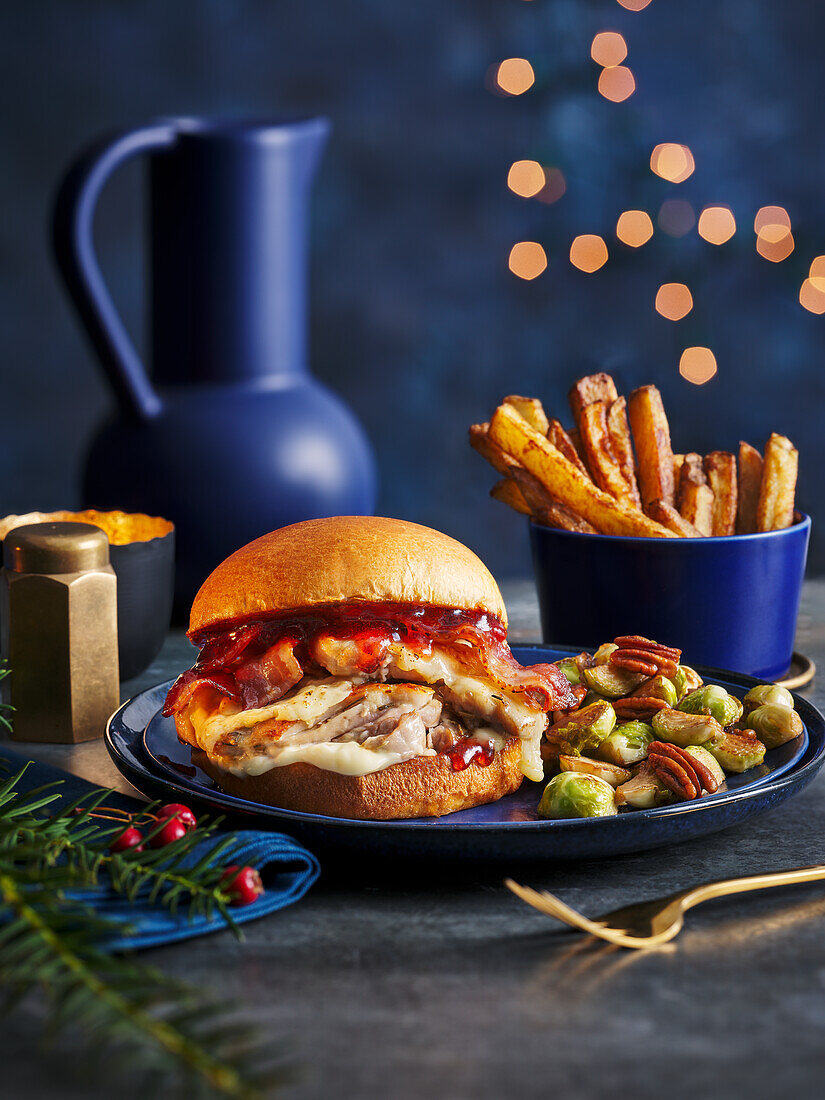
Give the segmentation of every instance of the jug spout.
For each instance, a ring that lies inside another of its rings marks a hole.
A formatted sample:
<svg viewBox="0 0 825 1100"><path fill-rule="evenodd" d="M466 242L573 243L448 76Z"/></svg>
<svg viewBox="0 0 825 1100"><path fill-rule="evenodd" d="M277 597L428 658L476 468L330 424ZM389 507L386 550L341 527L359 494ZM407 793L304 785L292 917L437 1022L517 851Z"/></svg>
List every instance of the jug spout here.
<svg viewBox="0 0 825 1100"><path fill-rule="evenodd" d="M301 374L306 368L307 218L310 188L330 127L323 117L259 122L215 122L207 120L179 120L177 141L151 155L149 171L150 194L151 330L150 339L155 381L164 386L198 381L215 383Z"/></svg>

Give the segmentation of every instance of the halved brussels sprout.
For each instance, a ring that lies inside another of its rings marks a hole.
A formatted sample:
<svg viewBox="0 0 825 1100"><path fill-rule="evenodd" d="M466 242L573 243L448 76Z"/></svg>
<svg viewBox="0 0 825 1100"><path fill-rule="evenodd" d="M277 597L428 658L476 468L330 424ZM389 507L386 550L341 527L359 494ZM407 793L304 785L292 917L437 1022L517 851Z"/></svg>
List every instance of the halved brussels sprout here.
<svg viewBox="0 0 825 1100"><path fill-rule="evenodd" d="M561 659L557 663L557 667L562 671L569 683L574 684L581 684L581 671L574 656Z"/></svg>
<svg viewBox="0 0 825 1100"><path fill-rule="evenodd" d="M768 703L757 707L748 716L747 725L769 749L776 748L804 733L804 726L799 716L791 707L778 703Z"/></svg>
<svg viewBox="0 0 825 1100"><path fill-rule="evenodd" d="M740 774L762 763L766 749L765 745L753 732L740 730L728 731L723 730L705 745L725 772Z"/></svg>
<svg viewBox="0 0 825 1100"><path fill-rule="evenodd" d="M594 775L565 771L553 777L546 786L539 804L538 813L540 817L553 819L580 818L615 815L617 811L613 787L604 780Z"/></svg>
<svg viewBox="0 0 825 1100"><path fill-rule="evenodd" d="M599 758L620 766L638 763L646 757L649 745L655 738L652 727L644 722L635 719L616 727L599 745L596 751Z"/></svg>
<svg viewBox="0 0 825 1100"><path fill-rule="evenodd" d="M768 704L777 704L787 706L793 709L794 705L793 695L787 689L775 684L762 684L751 689L744 698L744 715L748 715L758 707Z"/></svg>
<svg viewBox="0 0 825 1100"><path fill-rule="evenodd" d="M728 693L725 689L718 685L706 685L691 692L679 702L678 710L693 714L707 714L715 718L723 727L731 725L738 721L742 714L743 706L740 700Z"/></svg>
<svg viewBox="0 0 825 1100"><path fill-rule="evenodd" d="M641 764L632 779L617 788L615 794L615 800L618 805L625 804L635 809L647 809L666 804L674 800L674 796L655 774L646 762Z"/></svg>
<svg viewBox="0 0 825 1100"><path fill-rule="evenodd" d="M603 643L596 651L593 657L593 664L600 665L607 663L611 654L619 648L617 644L613 643Z"/></svg>
<svg viewBox="0 0 825 1100"><path fill-rule="evenodd" d="M692 745L685 748L686 753L705 765L716 778L717 784L721 785L725 780L725 773L719 763L707 747L700 745Z"/></svg>
<svg viewBox="0 0 825 1100"><path fill-rule="evenodd" d="M706 743L716 736L724 732L722 727L712 716L703 714L692 714L670 708L658 711L650 721L657 738L684 748L690 745L698 745Z"/></svg>
<svg viewBox="0 0 825 1100"><path fill-rule="evenodd" d="M680 700L693 691L702 686L703 681L700 675L694 670L688 666L684 665L679 665L675 676L673 680L677 693L678 699Z"/></svg>
<svg viewBox="0 0 825 1100"><path fill-rule="evenodd" d="M646 680L644 674L612 667L606 664L602 664L583 670L582 675L583 681L588 688L598 693L603 697L613 699L620 698L628 694Z"/></svg>
<svg viewBox="0 0 825 1100"><path fill-rule="evenodd" d="M663 700L670 707L675 707L678 701L677 691L672 681L660 673L646 681L639 687L631 693L631 697L655 698Z"/></svg>
<svg viewBox="0 0 825 1100"><path fill-rule="evenodd" d="M627 782L631 777L631 773L628 769L588 757L561 754L559 758L559 765L562 772L568 771L594 775L609 783L612 787L616 787L622 783Z"/></svg>
<svg viewBox="0 0 825 1100"><path fill-rule="evenodd" d="M606 701L599 701L583 707L562 718L548 729L546 736L551 745L558 745L559 751L571 755L590 754L613 729L616 723L616 715L612 705Z"/></svg>

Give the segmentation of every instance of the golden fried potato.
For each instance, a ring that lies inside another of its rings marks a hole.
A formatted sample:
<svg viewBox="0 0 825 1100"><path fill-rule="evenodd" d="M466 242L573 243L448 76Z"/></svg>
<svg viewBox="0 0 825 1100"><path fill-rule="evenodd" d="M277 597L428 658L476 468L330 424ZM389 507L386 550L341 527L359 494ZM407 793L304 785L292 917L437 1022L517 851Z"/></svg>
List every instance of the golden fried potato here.
<svg viewBox="0 0 825 1100"><path fill-rule="evenodd" d="M712 518L712 536L727 536L735 533L737 498L736 462L734 456L728 452L714 451L705 457L704 468L708 481L714 495Z"/></svg>
<svg viewBox="0 0 825 1100"><path fill-rule="evenodd" d="M660 393L655 386L649 385L635 390L630 396L628 403L628 412L638 463L638 481L642 504L645 509L652 500L662 500L672 505L674 501L674 487L673 454L671 446L669 426L664 410Z"/></svg>
<svg viewBox="0 0 825 1100"><path fill-rule="evenodd" d="M637 507L641 508L641 500L636 476L635 463L627 414L626 400L623 395L610 404L607 411L607 426L612 448L630 490L632 501Z"/></svg>
<svg viewBox="0 0 825 1100"><path fill-rule="evenodd" d="M536 430L547 436L549 428L549 422L541 401L536 398L530 398L517 395L510 395L505 397L503 403L510 405Z"/></svg>
<svg viewBox="0 0 825 1100"><path fill-rule="evenodd" d="M701 535L708 536L712 535L714 493L707 483L702 456L692 452L683 456L683 461L681 465L677 501L678 509L682 517L699 531Z"/></svg>
<svg viewBox="0 0 825 1100"><path fill-rule="evenodd" d="M648 513L651 518L662 524L677 535L691 538L702 537L702 533L688 521L682 517L675 507L663 501L655 500L648 505Z"/></svg>
<svg viewBox="0 0 825 1100"><path fill-rule="evenodd" d="M603 372L583 377L576 382L569 392L568 398L576 425L578 426L582 409L595 401L603 401L608 406L618 399L618 393L613 378L607 374Z"/></svg>
<svg viewBox="0 0 825 1100"><path fill-rule="evenodd" d="M590 475L572 438L557 419L551 419L548 432L546 434L548 438L566 458L580 469L589 479Z"/></svg>
<svg viewBox="0 0 825 1100"><path fill-rule="evenodd" d="M522 514L531 515L531 509L518 486L510 478L506 477L498 481L490 491L490 496L494 499L509 506L514 510Z"/></svg>
<svg viewBox="0 0 825 1100"><path fill-rule="evenodd" d="M631 490L613 450L609 436L606 405L603 401L595 401L583 407L581 411L579 426L588 467L592 472L593 480L601 489L631 506L636 506Z"/></svg>
<svg viewBox="0 0 825 1100"><path fill-rule="evenodd" d="M759 451L747 442L740 441L739 452L737 520L736 518L736 533L741 534L754 533L757 529L757 512L763 472L763 460Z"/></svg>
<svg viewBox="0 0 825 1100"><path fill-rule="evenodd" d="M763 473L757 512L757 531L777 530L791 526L793 522L795 490L798 470L798 453L788 438L772 432L765 449Z"/></svg>

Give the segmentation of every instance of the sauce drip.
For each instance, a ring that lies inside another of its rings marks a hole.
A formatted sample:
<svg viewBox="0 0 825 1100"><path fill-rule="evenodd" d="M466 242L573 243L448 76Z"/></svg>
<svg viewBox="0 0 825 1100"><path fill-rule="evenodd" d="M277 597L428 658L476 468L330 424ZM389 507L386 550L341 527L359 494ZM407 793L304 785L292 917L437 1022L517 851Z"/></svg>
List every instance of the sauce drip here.
<svg viewBox="0 0 825 1100"><path fill-rule="evenodd" d="M484 768L491 764L495 754L495 750L492 741L482 742L469 738L464 738L444 752L448 758L454 771L461 771L467 768L470 763L475 763Z"/></svg>

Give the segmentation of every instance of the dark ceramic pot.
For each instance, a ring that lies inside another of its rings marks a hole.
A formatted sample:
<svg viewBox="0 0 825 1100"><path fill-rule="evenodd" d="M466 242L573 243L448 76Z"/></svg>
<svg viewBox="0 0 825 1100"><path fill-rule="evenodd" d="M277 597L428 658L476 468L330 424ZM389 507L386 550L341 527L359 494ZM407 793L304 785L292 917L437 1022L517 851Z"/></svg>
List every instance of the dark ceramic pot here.
<svg viewBox="0 0 825 1100"><path fill-rule="evenodd" d="M120 675L121 681L131 679L145 670L159 653L170 626L174 593L175 567L175 532L173 530L163 536L144 541L110 546L110 560L117 577L117 609Z"/></svg>
<svg viewBox="0 0 825 1100"><path fill-rule="evenodd" d="M595 647L622 634L640 634L682 649L686 663L732 670L772 681L786 675L791 659L811 524L810 517L801 514L794 525L784 530L727 537L665 539L604 536L557 530L530 522L531 545L545 642Z"/></svg>

